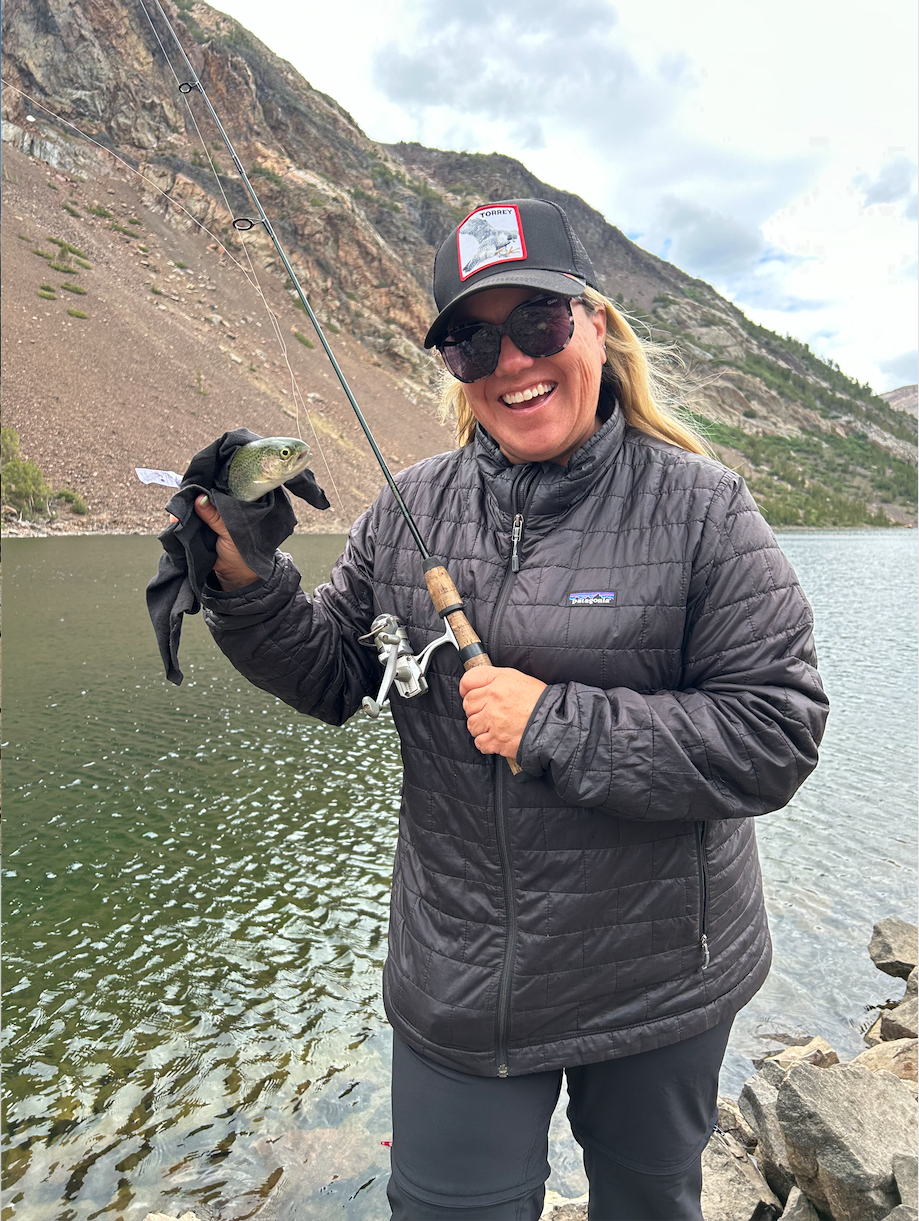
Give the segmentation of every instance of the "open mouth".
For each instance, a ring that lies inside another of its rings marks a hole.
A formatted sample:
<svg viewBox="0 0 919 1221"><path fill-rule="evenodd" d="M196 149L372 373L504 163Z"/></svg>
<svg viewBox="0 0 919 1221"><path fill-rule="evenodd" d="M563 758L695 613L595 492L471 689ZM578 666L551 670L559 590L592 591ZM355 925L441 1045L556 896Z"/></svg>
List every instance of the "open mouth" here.
<svg viewBox="0 0 919 1221"><path fill-rule="evenodd" d="M547 382L538 384L520 391L510 392L500 396L500 400L507 406L514 407L522 405L537 405L555 390L557 383Z"/></svg>

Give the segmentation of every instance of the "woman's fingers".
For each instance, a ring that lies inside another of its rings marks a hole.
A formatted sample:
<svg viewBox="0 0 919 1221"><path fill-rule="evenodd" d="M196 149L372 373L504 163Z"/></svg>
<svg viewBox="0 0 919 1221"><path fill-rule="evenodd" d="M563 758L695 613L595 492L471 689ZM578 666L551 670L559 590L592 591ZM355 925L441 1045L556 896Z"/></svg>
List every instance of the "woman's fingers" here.
<svg viewBox="0 0 919 1221"><path fill-rule="evenodd" d="M217 535L217 557L213 571L221 587L225 591L240 589L257 581L259 576L243 560L221 516L205 494L196 498L194 506L197 514Z"/></svg>

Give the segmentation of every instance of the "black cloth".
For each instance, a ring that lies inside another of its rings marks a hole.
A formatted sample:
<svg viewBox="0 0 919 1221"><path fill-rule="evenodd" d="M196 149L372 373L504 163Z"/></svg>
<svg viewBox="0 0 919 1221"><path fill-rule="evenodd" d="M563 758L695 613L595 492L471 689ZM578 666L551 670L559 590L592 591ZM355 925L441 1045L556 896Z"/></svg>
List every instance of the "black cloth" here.
<svg viewBox="0 0 919 1221"><path fill-rule="evenodd" d="M395 1221L435 1221L475 1217L477 1221L535 1221L542 1215L545 1180L549 1177L548 1128L560 1092L562 1069L504 1079L464 1074L418 1054L394 1034L392 1082L393 1132L388 1196ZM701 1221L701 1156L717 1122L718 1077L733 1020L729 1020L697 1036L650 1051L567 1069L568 1119L582 1149L590 1186L589 1217L605 1221Z"/></svg>
<svg viewBox="0 0 919 1221"><path fill-rule="evenodd" d="M297 521L291 503L283 488L275 489L253 502L243 502L230 495L227 480L230 462L239 447L260 439L259 435L241 427L226 433L193 456L179 489L167 504L164 511L179 519L158 536L166 553L160 558L158 573L146 588L146 601L168 680L178 685L184 678L178 666L178 651L183 615L199 613L204 585L216 561L216 533L195 513L194 500L205 492L224 521L245 563L264 580L273 572L275 550L293 531ZM304 471L283 486L317 509L327 509L330 503L309 469Z"/></svg>

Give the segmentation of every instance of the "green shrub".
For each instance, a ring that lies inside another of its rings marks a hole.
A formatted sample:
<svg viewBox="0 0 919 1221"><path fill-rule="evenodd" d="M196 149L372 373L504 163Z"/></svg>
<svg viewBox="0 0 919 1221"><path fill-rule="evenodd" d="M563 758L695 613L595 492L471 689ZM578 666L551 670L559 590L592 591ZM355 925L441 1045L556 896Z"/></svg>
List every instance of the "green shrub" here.
<svg viewBox="0 0 919 1221"><path fill-rule="evenodd" d="M88 211L92 214L104 219L108 219L112 218L114 214L111 211L100 205L100 206L89 207Z"/></svg>
<svg viewBox="0 0 919 1221"><path fill-rule="evenodd" d="M144 253L148 253L148 247L140 244L137 248L139 252Z"/></svg>
<svg viewBox="0 0 919 1221"><path fill-rule="evenodd" d="M72 256L86 259L87 255L82 250L63 240L50 235L48 235L46 240L59 247L59 253L58 257L62 257Z"/></svg>
<svg viewBox="0 0 919 1221"><path fill-rule="evenodd" d="M63 205L63 210L67 211L71 215L78 218L81 216L80 212L68 202Z"/></svg>
<svg viewBox="0 0 919 1221"><path fill-rule="evenodd" d="M48 501L52 491L39 467L34 463L15 456L4 462L0 468L0 497L3 503L11 506L18 510L21 515L30 516L42 512L47 513Z"/></svg>
<svg viewBox="0 0 919 1221"><path fill-rule="evenodd" d="M178 269L183 270L187 269L188 264L187 266L184 262L176 261L174 265Z"/></svg>
<svg viewBox="0 0 919 1221"><path fill-rule="evenodd" d="M1 427L0 432L0 467L4 466L11 460L20 457L20 442L18 433L13 427Z"/></svg>
<svg viewBox="0 0 919 1221"><path fill-rule="evenodd" d="M20 233L16 236L21 240L28 242L32 242L34 239L26 235Z"/></svg>
<svg viewBox="0 0 919 1221"><path fill-rule="evenodd" d="M70 308L67 310L67 314L72 317L80 319L84 319L89 318L87 314L77 309Z"/></svg>
<svg viewBox="0 0 919 1221"><path fill-rule="evenodd" d="M250 177L260 177L266 179L274 185L279 186L283 186L283 179L274 171L267 167L259 165L255 165L249 172Z"/></svg>
<svg viewBox="0 0 919 1221"><path fill-rule="evenodd" d="M47 300L57 300L57 297L54 291L49 291L38 289L37 295L41 298Z"/></svg>
<svg viewBox="0 0 919 1221"><path fill-rule="evenodd" d="M67 282L63 282L61 288L69 292L80 295L86 295L87 290L77 285Z"/></svg>
<svg viewBox="0 0 919 1221"><path fill-rule="evenodd" d="M140 226L141 222L138 218L132 217L128 220L129 225Z"/></svg>
<svg viewBox="0 0 919 1221"><path fill-rule="evenodd" d="M155 284L151 284L150 288L151 292L155 295L164 295L162 290Z"/></svg>
<svg viewBox="0 0 919 1221"><path fill-rule="evenodd" d="M74 262L83 269L87 270L91 270L91 264L85 260L78 258L74 258Z"/></svg>
<svg viewBox="0 0 919 1221"><path fill-rule="evenodd" d="M32 253L48 261L52 261L56 256L42 250L35 248Z"/></svg>
<svg viewBox="0 0 919 1221"><path fill-rule="evenodd" d="M52 261L48 264L50 268L62 274L71 275L78 275L79 273L78 269L72 266Z"/></svg>
<svg viewBox="0 0 919 1221"><path fill-rule="evenodd" d="M71 513L78 515L84 515L88 513L88 506L82 495L65 486L53 493L53 499L70 505Z"/></svg>
<svg viewBox="0 0 919 1221"><path fill-rule="evenodd" d="M308 337L294 329L293 333L295 337L301 344L312 350L315 346Z"/></svg>

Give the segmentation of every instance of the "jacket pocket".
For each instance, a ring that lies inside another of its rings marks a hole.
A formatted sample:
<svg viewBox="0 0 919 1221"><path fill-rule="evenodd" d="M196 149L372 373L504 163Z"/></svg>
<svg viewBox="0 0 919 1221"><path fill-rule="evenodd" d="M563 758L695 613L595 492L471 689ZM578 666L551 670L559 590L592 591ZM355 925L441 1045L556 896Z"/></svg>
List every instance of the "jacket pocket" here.
<svg viewBox="0 0 919 1221"><path fill-rule="evenodd" d="M701 969L705 970L709 966L710 958L707 931L707 919L709 880L706 841L708 826L707 821L702 821L697 824L696 841L696 846L699 888L699 915L698 922L699 944L701 952Z"/></svg>

